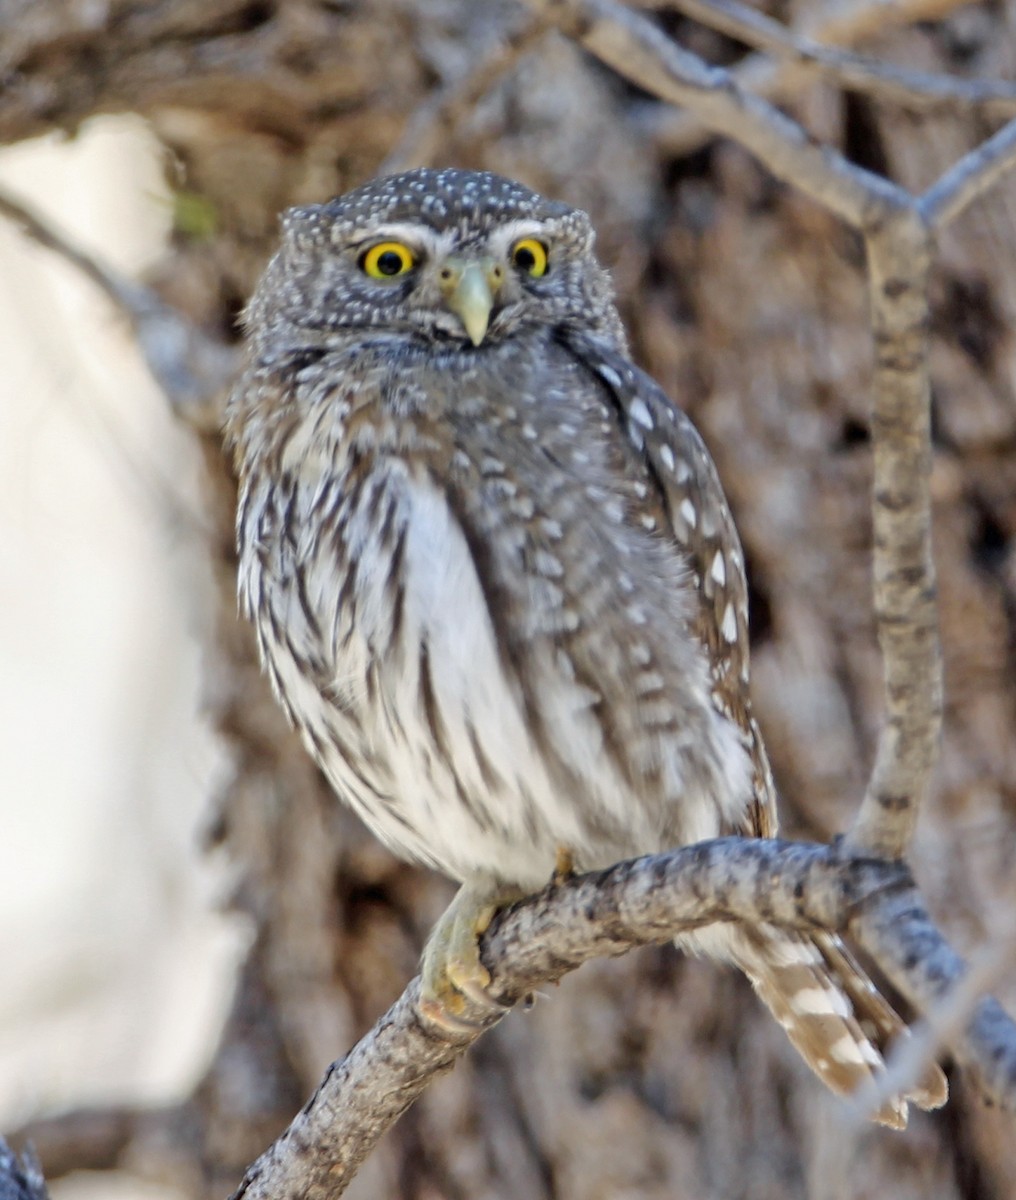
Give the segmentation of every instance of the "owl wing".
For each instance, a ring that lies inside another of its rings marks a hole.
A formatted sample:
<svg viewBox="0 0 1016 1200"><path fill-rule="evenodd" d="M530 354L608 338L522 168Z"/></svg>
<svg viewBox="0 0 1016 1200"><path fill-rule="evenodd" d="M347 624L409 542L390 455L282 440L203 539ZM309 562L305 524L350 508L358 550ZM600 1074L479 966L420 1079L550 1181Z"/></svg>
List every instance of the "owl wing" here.
<svg viewBox="0 0 1016 1200"><path fill-rule="evenodd" d="M762 737L750 709L747 588L740 542L714 464L692 423L651 379L614 350L586 334L568 335L574 353L605 383L627 433L657 485L670 521L671 531L694 571L698 601L695 630L708 652L712 672L714 705L742 728L754 763L755 798L739 833L774 837L777 826L775 789ZM907 1032L905 1024L878 992L836 934L798 934L763 925L753 929L723 929L680 939L691 947L733 961L745 971L756 990L808 1064L835 1093L850 1094L868 1078L881 1076L888 1047ZM894 1128L906 1125L908 1099L924 1109L940 1107L947 1095L946 1080L935 1064L909 1092L886 1100L875 1119Z"/></svg>
<svg viewBox="0 0 1016 1200"><path fill-rule="evenodd" d="M571 350L605 385L631 442L643 459L663 501L672 534L693 572L698 604L692 627L707 651L712 677L713 705L742 729L753 762L755 798L738 833L774 837L777 827L775 791L765 747L750 707L749 675L748 605L743 553L733 519L711 457L692 422L648 375L614 350L587 334L565 334Z"/></svg>

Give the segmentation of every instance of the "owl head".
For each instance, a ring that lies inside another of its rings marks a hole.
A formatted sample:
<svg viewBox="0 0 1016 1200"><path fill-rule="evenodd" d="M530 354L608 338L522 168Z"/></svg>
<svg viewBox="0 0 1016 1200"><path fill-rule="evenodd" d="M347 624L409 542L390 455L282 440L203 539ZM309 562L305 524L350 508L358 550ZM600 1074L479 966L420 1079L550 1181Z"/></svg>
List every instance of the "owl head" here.
<svg viewBox="0 0 1016 1200"><path fill-rule="evenodd" d="M268 336L282 325L290 337L302 329L319 345L322 333L343 340L370 332L469 351L499 343L526 328L548 330L565 325L604 332L613 342L622 339L609 279L592 254L594 235L587 215L495 174L452 169L419 169L372 181L330 202L289 209L282 218L283 240L247 312L253 334Z"/></svg>

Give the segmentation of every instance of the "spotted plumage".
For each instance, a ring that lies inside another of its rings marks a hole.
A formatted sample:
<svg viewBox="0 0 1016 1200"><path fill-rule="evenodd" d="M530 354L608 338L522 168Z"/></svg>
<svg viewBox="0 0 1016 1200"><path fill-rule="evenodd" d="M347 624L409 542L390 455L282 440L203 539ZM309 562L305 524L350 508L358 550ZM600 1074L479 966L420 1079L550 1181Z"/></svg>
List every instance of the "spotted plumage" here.
<svg viewBox="0 0 1016 1200"><path fill-rule="evenodd" d="M581 870L731 831L767 837L777 829L772 777L748 695L747 595L742 552L712 461L690 421L630 359L608 278L592 254L593 235L586 215L489 173L420 170L369 184L325 205L293 209L283 217L283 241L248 309L249 360L231 400L228 422L240 479L240 592L275 691L336 790L395 851L497 895L540 889L564 856ZM700 932L684 944L741 966L811 1066L834 1089L845 1092L881 1068L881 1047L901 1024L835 941L724 927ZM907 1101L896 1097L879 1114L888 1124L903 1124ZM940 1102L935 1080L912 1098L925 1105Z"/></svg>

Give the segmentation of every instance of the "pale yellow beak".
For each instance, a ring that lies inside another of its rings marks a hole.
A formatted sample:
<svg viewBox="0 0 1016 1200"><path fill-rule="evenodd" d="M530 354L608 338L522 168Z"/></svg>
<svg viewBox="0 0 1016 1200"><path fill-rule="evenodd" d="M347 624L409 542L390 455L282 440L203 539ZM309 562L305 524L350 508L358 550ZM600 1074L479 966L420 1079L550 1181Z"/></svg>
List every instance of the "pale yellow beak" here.
<svg viewBox="0 0 1016 1200"><path fill-rule="evenodd" d="M442 287L447 308L459 318L474 346L478 346L486 335L494 302L503 278L503 268L489 259L462 263L449 260L442 272Z"/></svg>

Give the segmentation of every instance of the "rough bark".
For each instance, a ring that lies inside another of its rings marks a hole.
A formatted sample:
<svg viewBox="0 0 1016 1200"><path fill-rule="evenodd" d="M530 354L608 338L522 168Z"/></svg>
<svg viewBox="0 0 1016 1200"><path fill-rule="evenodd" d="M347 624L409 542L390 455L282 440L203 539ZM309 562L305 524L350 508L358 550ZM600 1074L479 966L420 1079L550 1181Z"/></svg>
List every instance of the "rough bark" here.
<svg viewBox="0 0 1016 1200"><path fill-rule="evenodd" d="M166 145L178 188L209 217L201 234L181 229L155 284L212 335L235 337L235 317L270 247L279 208L326 197L374 173L397 146L402 159L494 168L590 210L622 296L640 360L693 415L715 456L745 542L753 593L753 673L757 710L775 763L785 833L827 840L853 820L873 760L881 722L881 666L871 610L870 435L868 407L873 352L856 237L726 141L711 141L690 157L674 157L654 135L653 106L555 33L535 40L476 91L476 64L497 61L497 40L531 21L524 10L484 0L374 0L370 3L111 0L110 5L27 0L6 5L0 27L0 139L9 142L115 110L145 113ZM815 1196L837 1136L834 1112L740 978L656 947L588 966L487 1035L404 1116L365 1166L347 1196L508 1200ZM208 658L208 705L235 754L233 779L217 800L216 835L242 869L235 900L258 930L217 1059L194 1096L157 1125L138 1123L109 1153L186 1184L195 1197L222 1197L310 1094L324 1071L398 995L451 888L444 882L392 860L335 802L288 731L257 670L250 632L235 621L231 485L217 438L206 434L206 509L218 533L211 547L220 588ZM932 271L935 550L945 662L944 750L911 863L933 913L960 948L1014 934L1016 820L1016 357L1016 182L1001 184L942 236ZM1004 1198L1016 1173L1013 1127L957 1075L946 1111L916 1118L906 1135L871 1132L843 1195ZM986 133L981 116L961 111L914 115L814 82L791 105L813 134L914 191L928 185ZM864 52L930 69L1013 78L1016 38L1003 7L984 7L863 45ZM731 44L667 18L704 50L730 56ZM412 116L438 95L431 122L399 145ZM997 988L1012 1009L1016 980Z"/></svg>

